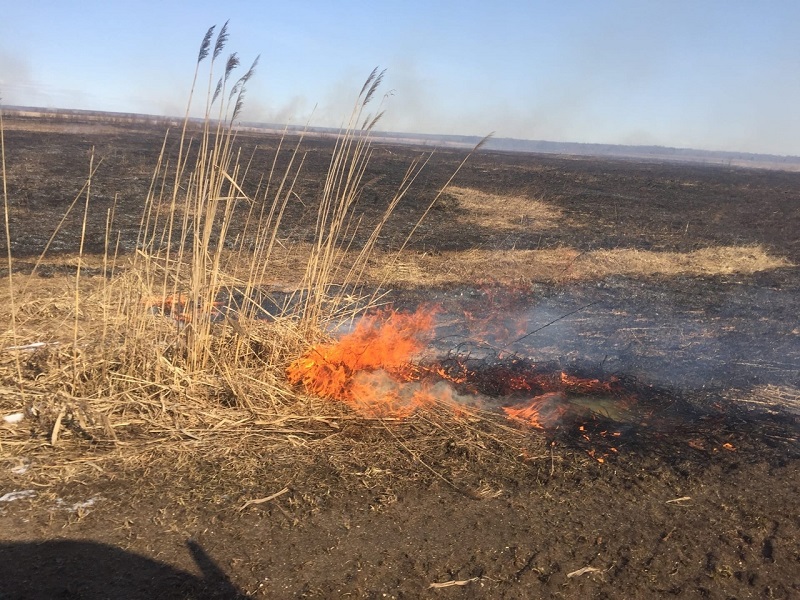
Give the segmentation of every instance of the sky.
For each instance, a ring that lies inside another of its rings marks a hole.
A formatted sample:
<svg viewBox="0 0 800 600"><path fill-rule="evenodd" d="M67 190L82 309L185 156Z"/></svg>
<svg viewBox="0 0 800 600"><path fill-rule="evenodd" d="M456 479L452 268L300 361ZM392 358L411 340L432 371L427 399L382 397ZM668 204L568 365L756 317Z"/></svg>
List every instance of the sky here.
<svg viewBox="0 0 800 600"><path fill-rule="evenodd" d="M2 104L174 115L184 115L200 43L208 27L228 23L230 37L221 58L237 51L244 72L256 56L262 57L248 86L242 120L338 127L348 115L365 79L375 66L386 70L381 96L386 113L378 129L416 133L457 134L571 142L654 145L800 156L800 2L796 0L491 0L342 0L113 1L5 1L0 20L0 97Z"/></svg>

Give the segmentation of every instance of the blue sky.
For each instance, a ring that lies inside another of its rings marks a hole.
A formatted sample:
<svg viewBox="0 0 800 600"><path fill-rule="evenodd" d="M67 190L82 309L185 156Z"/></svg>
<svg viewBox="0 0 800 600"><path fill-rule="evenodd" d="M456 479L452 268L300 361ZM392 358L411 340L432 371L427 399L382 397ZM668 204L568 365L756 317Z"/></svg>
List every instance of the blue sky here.
<svg viewBox="0 0 800 600"><path fill-rule="evenodd" d="M348 113L365 77L376 66L387 69L384 90L392 92L381 128L398 131L482 135L563 141L657 145L800 155L800 3L796 0L683 0L417 1L197 1L189 2L39 1L5 2L0 21L0 95L4 104L62 107L160 114L183 114L200 40L209 26L230 20L227 52L237 51L246 67L258 53L262 58L255 77L249 84L243 119L260 121L337 126Z"/></svg>

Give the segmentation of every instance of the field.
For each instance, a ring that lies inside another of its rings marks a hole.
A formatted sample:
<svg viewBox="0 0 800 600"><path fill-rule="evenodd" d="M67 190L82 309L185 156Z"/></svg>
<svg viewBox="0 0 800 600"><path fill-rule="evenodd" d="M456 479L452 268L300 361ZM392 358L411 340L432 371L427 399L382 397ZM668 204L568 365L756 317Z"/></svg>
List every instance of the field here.
<svg viewBox="0 0 800 600"><path fill-rule="evenodd" d="M188 384L168 356L154 359L176 382L144 381L110 393L87 363L103 361L114 278L134 273L147 192L171 181L152 177L161 156L176 157L178 140L155 126L8 120L4 126L12 268L2 272L2 319L9 324L0 351L0 416L21 415L0 425L0 598L657 598L792 598L800 594L800 320L800 173L714 166L475 151L458 171L469 151L373 144L337 261L358 268L357 282L341 277L340 303L435 317L401 390L446 389L446 395L405 413L380 413L323 397L286 380L284 366L265 365L263 381L252 381L255 367ZM304 273L315 244L313 232L336 139L310 136L301 143L303 160L258 288L274 306L309 293ZM289 171L297 139L247 132L238 135L245 191L258 190L265 171ZM251 235L245 210L232 213L221 260L235 272ZM232 339L268 345L272 339L226 317L218 351ZM186 326L162 299L147 318L166 331ZM380 229L388 204L419 157L425 165ZM304 354L302 342L272 352L288 365ZM536 417L510 412L536 396ZM310 341L331 344L341 330ZM84 205L90 165L97 167Z"/></svg>

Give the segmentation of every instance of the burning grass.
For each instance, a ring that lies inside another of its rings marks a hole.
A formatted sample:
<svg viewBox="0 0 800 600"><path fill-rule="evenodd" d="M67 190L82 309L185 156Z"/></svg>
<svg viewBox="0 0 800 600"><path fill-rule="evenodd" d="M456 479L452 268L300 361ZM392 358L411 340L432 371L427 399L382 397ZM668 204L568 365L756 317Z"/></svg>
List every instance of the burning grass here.
<svg viewBox="0 0 800 600"><path fill-rule="evenodd" d="M381 82L377 70L369 76L335 145L320 197L311 241L285 243L282 226L288 203L301 201L295 187L305 162L301 139L290 148L284 138L255 190L245 188L246 173L256 167L237 152L235 120L252 68L236 80L233 75L239 60L231 54L215 83L227 34L224 27L211 48L212 30L204 40L197 65L211 55L205 116L200 127L185 120L174 157L162 149L144 203L136 252L121 257L114 232L115 207L108 208L104 255L92 259L82 252L67 258L42 255L28 276L14 270L4 174L8 283L0 293L0 313L11 326L0 335L0 411L5 415L22 415L26 421L3 424L3 448L15 455L72 441L77 448L192 440L201 443L217 435L226 445L234 435L282 436L287 440L321 439L350 419L417 419L454 432L480 421L484 435L507 435L516 423L549 429L565 414L625 421L630 399L610 382L535 371L468 368L462 360L448 363L420 356L434 332L436 310L424 309L414 314L375 311L383 285L429 286L484 281L490 263L494 283L523 283L616 275L748 273L788 264L757 247L708 249L685 254L622 250L581 253L573 249L493 251L480 249L434 257L405 250L419 223L409 225L408 237L396 253L375 248L382 229L425 165L425 155L411 164L373 232L359 232L358 202L371 152L370 132L381 114L367 112ZM542 202L449 186L444 193L458 203L462 221L503 230L530 226L553 227L564 215ZM90 165L86 183L68 210L89 214L94 165ZM270 313L264 309L270 291L280 287L285 302ZM276 171L279 151L291 156L285 171ZM45 265L57 274L49 279L38 277ZM353 331L337 338L335 331L351 323ZM425 219L441 192L422 214Z"/></svg>
<svg viewBox="0 0 800 600"><path fill-rule="evenodd" d="M411 359L425 347L425 339L432 332L434 313L423 309L412 315L396 313L379 313L367 316L358 321L353 331L334 342L315 345L289 366L287 373L289 381L294 384L302 383L306 391L315 395L345 402L362 415L370 417L389 416L393 417L410 415L418 408L428 405L434 400L426 391L418 387L402 386L401 381L411 378Z"/></svg>
<svg viewBox="0 0 800 600"><path fill-rule="evenodd" d="M636 418L630 411L637 399L616 377L605 380L581 377L551 370L545 370L513 355L506 357L501 354L476 361L468 356L450 355L445 360L420 358L434 332L436 311L427 306L409 314L385 311L364 317L357 323L352 331L336 341L315 345L286 369L291 383L301 384L307 393L344 403L364 417L401 419L434 407L457 416L475 410L496 410L499 406L510 420L540 429L557 429L565 416L584 419L600 418L617 423L634 422Z"/></svg>
<svg viewBox="0 0 800 600"><path fill-rule="evenodd" d="M283 217L290 203L303 201L294 188L304 165L303 136L288 151L291 156L284 171L276 171L277 156L289 143L282 139L255 189L246 191L246 174L256 167L236 150L237 120L247 84L258 61L238 79L234 76L240 60L235 53L222 57L228 35L227 24L215 36L213 26L203 39L184 121L174 155L169 154L166 137L155 167L141 218L136 252L121 257L114 232L114 206L108 209L103 257L90 261L84 254L85 226L91 207L92 180L97 167L91 162L86 182L66 212L83 213L78 256L53 262L64 275L41 281L36 275L47 259L48 246L28 276L14 270L3 152L8 284L3 293L10 326L0 337L3 379L0 385L0 410L5 414L23 414L29 427L5 427L3 444L21 452L43 444L56 445L69 438L79 443L122 445L142 434L179 440L196 439L238 427L259 425L265 430L292 432L291 421L319 422L321 412L318 398L297 393L286 373L312 346L317 354L331 342L331 330L377 304L378 294L364 287L373 249L383 226L425 165L425 155L413 161L367 241L352 249L360 221L354 211L364 186L362 180L371 156L371 132L382 112L368 113L383 78L376 69L366 80L334 147L320 197L311 242L295 247L281 243ZM265 285L284 269L294 290L276 310L265 312ZM209 65L204 117L199 124L189 118L202 63ZM401 346L403 331L385 350L410 352ZM362 378L347 387L376 385ZM368 336L369 316L358 331ZM329 369L342 356L325 358ZM236 236L230 233L233 221L238 219ZM411 236L419 223L409 226Z"/></svg>

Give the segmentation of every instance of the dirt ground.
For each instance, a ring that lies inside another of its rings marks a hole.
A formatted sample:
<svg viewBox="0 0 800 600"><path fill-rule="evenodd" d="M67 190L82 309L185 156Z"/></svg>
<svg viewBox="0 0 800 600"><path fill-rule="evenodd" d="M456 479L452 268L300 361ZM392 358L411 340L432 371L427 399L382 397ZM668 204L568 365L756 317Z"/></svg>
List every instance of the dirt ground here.
<svg viewBox="0 0 800 600"><path fill-rule="evenodd" d="M640 400L632 417L589 408L544 431L506 420L497 410L458 420L426 412L401 422L359 418L340 407L320 406L318 420L288 420L280 431L256 423L220 429L218 436L174 436L132 427L116 446L72 439L54 447L34 435L19 453L17 424L0 423L0 598L746 598L800 597L800 320L800 173L710 166L483 152L472 157L410 243L389 298L401 309L436 302L444 320L430 351L440 357L465 350L465 314L521 321L529 338L507 332L467 347L470 357L487 365L498 346L524 360L589 377L616 377ZM135 251L141 209L163 138L160 131L75 126L69 133L11 123L5 133L14 270L29 272L67 206L81 193L93 148L98 170L92 180L88 252L102 253L107 212L115 207L122 253ZM378 251L395 250L466 152L439 149L379 239ZM420 148L376 146L361 201L366 233ZM307 139L306 169L297 191L307 200L290 205L284 242L304 243L332 141ZM37 272L54 280L71 273L82 219L70 217ZM249 134L240 138L246 156L271 157L278 140ZM640 267L623 273L606 252L642 259ZM729 248L700 266L686 259L710 248ZM0 396L3 415L20 409L17 397ZM556 256L546 269L532 264ZM671 267L653 265L668 255Z"/></svg>

